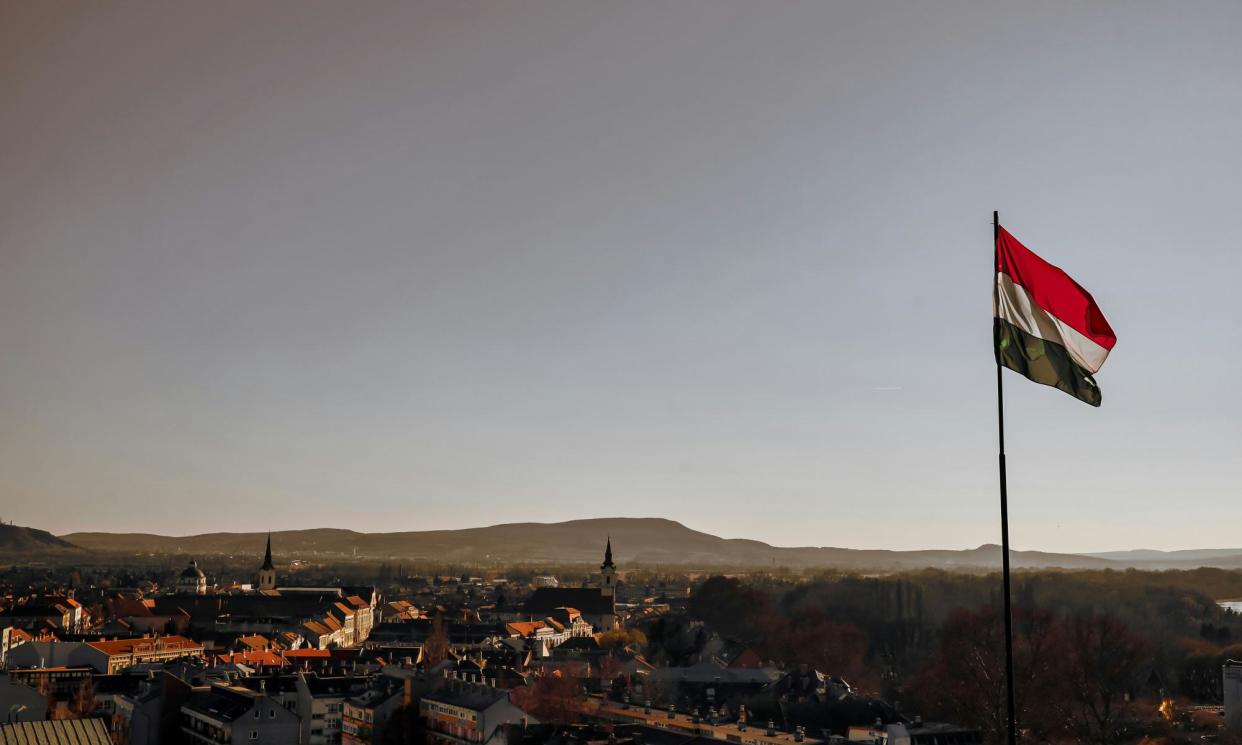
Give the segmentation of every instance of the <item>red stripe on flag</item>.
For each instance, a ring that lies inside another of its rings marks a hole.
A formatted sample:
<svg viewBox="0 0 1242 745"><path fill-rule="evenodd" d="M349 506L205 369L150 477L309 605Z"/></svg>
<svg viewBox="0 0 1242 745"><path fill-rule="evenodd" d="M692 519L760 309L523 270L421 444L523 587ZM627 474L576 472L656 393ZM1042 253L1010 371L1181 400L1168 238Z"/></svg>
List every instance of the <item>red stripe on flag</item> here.
<svg viewBox="0 0 1242 745"><path fill-rule="evenodd" d="M1022 286L1035 303L1064 323L1109 350L1115 345L1116 336L1091 295L1063 271L1034 254L1003 228L998 229L997 271L1009 275L1015 283Z"/></svg>

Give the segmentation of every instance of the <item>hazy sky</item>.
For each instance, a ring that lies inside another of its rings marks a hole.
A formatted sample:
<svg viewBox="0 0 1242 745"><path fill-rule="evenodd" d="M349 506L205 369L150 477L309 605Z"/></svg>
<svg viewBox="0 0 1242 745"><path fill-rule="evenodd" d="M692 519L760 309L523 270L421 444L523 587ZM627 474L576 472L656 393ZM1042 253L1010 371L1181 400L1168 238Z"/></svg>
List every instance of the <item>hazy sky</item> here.
<svg viewBox="0 0 1242 745"><path fill-rule="evenodd" d="M326 526L407 530L596 516L665 516L710 532L789 545L964 548L998 540L991 315L991 210L1023 242L1091 289L1120 338L1101 374L1100 410L1006 372L1013 545L1054 550L1239 546L1242 349L1233 284L1241 272L1242 3L1137 3L615 1L65 3L4 1L0 19L0 518L62 532L91 529L185 533Z"/></svg>

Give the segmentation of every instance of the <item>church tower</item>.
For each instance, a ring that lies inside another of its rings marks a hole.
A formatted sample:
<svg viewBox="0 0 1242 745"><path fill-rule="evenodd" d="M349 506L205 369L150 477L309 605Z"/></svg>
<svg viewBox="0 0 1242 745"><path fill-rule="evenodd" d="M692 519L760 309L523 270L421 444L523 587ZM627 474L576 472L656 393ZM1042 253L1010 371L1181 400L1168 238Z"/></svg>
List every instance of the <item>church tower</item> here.
<svg viewBox="0 0 1242 745"><path fill-rule="evenodd" d="M267 543L264 562L259 573L259 590L274 590L276 587L276 572L272 560L270 531L267 538Z"/></svg>
<svg viewBox="0 0 1242 745"><path fill-rule="evenodd" d="M202 595L206 594L206 578L204 573L198 566L196 561L191 560L186 568L179 576L176 587L178 593L192 595Z"/></svg>
<svg viewBox="0 0 1242 745"><path fill-rule="evenodd" d="M606 597L614 597L616 577L616 569L613 561L610 535L607 542L603 563L600 566L601 572L601 594Z"/></svg>

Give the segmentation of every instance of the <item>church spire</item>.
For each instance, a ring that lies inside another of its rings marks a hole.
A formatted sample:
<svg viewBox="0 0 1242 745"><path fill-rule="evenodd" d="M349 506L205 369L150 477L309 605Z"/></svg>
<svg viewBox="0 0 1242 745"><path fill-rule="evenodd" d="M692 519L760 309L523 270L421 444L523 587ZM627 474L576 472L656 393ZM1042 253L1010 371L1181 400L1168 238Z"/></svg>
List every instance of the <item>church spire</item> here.
<svg viewBox="0 0 1242 745"><path fill-rule="evenodd" d="M267 537L267 543L265 553L264 562L259 572L259 590L276 590L276 571L272 560L271 543L271 536L269 531Z"/></svg>
<svg viewBox="0 0 1242 745"><path fill-rule="evenodd" d="M271 543L270 530L267 536L267 541L264 562L261 569L266 570L270 570L274 569L271 550Z"/></svg>
<svg viewBox="0 0 1242 745"><path fill-rule="evenodd" d="M614 567L611 544L610 535L607 541L603 564L601 565L601 569Z"/></svg>

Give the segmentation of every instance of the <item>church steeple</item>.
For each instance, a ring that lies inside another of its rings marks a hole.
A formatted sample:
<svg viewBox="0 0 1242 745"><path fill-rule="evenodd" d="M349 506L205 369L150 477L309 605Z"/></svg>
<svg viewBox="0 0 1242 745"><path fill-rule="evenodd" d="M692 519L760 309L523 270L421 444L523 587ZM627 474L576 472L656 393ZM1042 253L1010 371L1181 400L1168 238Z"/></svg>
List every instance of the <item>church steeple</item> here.
<svg viewBox="0 0 1242 745"><path fill-rule="evenodd" d="M607 541L603 564L601 565L601 569L611 568L615 568L613 561L610 535L607 540Z"/></svg>
<svg viewBox="0 0 1242 745"><path fill-rule="evenodd" d="M615 580L616 570L613 561L611 541L609 536L606 546L603 563L601 565L601 594L607 597L613 597L615 592Z"/></svg>
<svg viewBox="0 0 1242 745"><path fill-rule="evenodd" d="M271 537L269 531L267 539L264 563L260 569L267 570L274 569L271 550Z"/></svg>
<svg viewBox="0 0 1242 745"><path fill-rule="evenodd" d="M271 537L269 531L267 539L264 562L259 572L259 581L258 585L260 590L272 590L276 589L276 571L272 560L271 543Z"/></svg>

